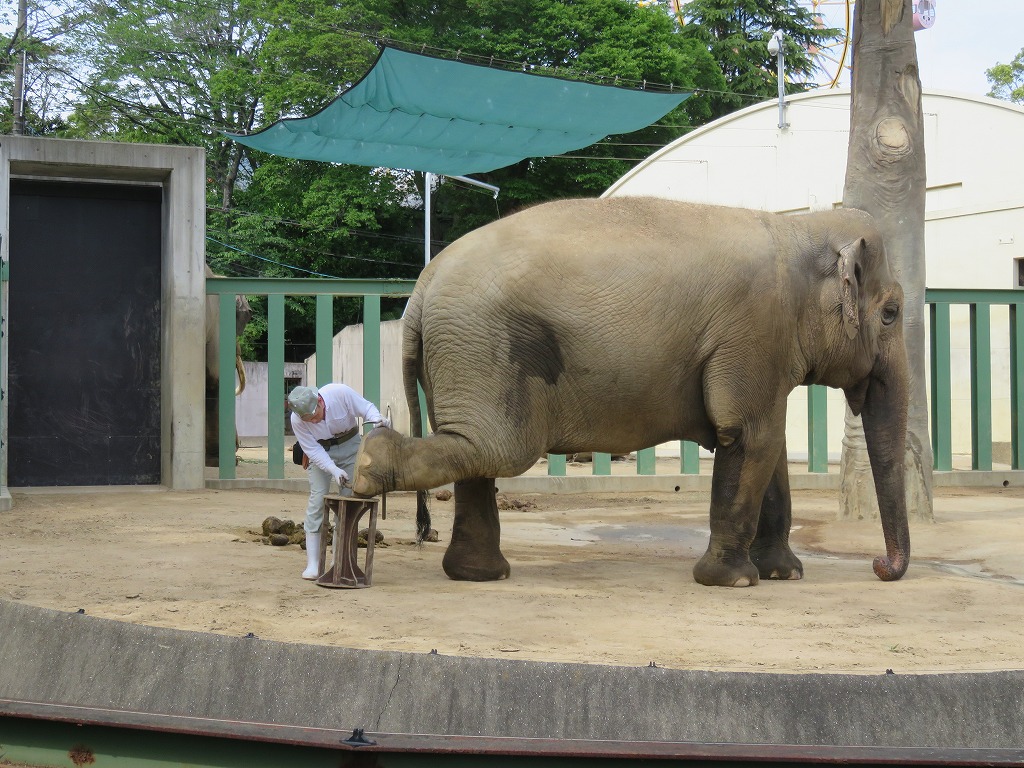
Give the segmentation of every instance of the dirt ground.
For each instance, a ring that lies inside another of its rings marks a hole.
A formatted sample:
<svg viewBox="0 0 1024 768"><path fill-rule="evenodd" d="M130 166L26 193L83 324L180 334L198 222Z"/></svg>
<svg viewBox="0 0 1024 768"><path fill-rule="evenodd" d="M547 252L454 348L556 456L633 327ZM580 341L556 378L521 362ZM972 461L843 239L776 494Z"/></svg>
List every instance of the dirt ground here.
<svg viewBox="0 0 1024 768"><path fill-rule="evenodd" d="M387 545L376 548L371 589L330 590L299 578L306 556L298 545L266 545L260 526L269 515L301 522L305 493L264 490L110 491L58 494L14 491L14 509L1 515L0 599L136 623L240 636L250 632L270 640L441 654L730 671L901 673L1024 669L1024 489L983 490L936 489L935 524L912 523L913 563L902 581L882 584L871 572L871 558L885 550L877 522L837 522L835 492L795 492L793 546L805 564L805 579L795 582L765 582L747 589L705 588L692 581L691 568L708 543L706 493L554 495L523 494L506 500L521 506L502 512L502 548L512 567L511 579L492 583L453 582L445 577L440 563L451 528L452 502L431 501L440 543L413 544L414 495L389 494L387 520L379 523Z"/></svg>

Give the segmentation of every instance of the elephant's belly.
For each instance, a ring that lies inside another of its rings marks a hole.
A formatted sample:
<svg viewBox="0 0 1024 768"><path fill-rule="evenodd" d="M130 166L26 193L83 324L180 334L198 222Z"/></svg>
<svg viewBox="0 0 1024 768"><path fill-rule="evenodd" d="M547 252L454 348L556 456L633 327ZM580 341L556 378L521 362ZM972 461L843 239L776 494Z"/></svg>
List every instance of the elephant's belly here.
<svg viewBox="0 0 1024 768"><path fill-rule="evenodd" d="M580 430L558 436L555 444L548 449L552 453L567 453L597 452L621 455L675 440L689 440L711 450L716 444L716 434L713 426L702 413L698 414L679 415L661 412L654 414L637 414L632 417L606 418L594 417Z"/></svg>

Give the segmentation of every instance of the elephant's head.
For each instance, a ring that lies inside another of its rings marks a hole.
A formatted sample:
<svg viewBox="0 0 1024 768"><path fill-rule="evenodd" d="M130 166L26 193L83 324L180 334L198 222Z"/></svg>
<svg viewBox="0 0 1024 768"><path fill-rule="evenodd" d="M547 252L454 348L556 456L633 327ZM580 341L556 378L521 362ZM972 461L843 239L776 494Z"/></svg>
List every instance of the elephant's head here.
<svg viewBox="0 0 1024 768"><path fill-rule="evenodd" d="M887 554L874 560L874 573L884 581L900 579L908 567L910 550L905 493L904 455L906 438L909 376L903 328L904 293L889 265L882 239L869 216L858 211L841 211L833 214L840 225L830 229L829 243L818 256L822 321L818 340L807 340L819 350L812 381L843 389L852 412L861 416L878 500Z"/></svg>

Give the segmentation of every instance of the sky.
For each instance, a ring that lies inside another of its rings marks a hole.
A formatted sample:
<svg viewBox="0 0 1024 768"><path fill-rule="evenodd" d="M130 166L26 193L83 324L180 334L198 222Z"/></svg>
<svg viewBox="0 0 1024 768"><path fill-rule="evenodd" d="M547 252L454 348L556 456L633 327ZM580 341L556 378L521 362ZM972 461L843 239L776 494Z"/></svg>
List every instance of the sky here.
<svg viewBox="0 0 1024 768"><path fill-rule="evenodd" d="M999 63L1009 64L1024 47L1024 0L935 0L935 23L930 29L918 31L915 35L922 85L925 89L960 92L985 96L991 88L984 72Z"/></svg>
<svg viewBox="0 0 1024 768"><path fill-rule="evenodd" d="M978 95L986 95L991 88L984 72L998 63L1009 64L1024 47L1024 0L935 0L935 23L930 29L917 32L916 39L922 84L925 89L958 91Z"/></svg>

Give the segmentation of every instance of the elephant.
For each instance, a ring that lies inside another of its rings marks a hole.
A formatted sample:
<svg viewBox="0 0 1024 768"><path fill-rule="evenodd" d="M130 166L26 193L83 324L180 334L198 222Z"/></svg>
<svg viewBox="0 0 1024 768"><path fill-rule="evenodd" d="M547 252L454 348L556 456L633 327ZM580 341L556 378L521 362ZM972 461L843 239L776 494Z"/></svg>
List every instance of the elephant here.
<svg viewBox="0 0 1024 768"><path fill-rule="evenodd" d="M676 439L692 440L714 452L708 548L692 569L696 582L711 586L752 586L764 579L800 579L804 567L789 545L792 513L785 436L787 396L799 384L820 384L843 390L851 411L862 416L887 553L874 559L873 572L884 581L898 580L908 568L910 551L903 467L909 378L902 319L903 291L889 265L881 235L868 213L845 209L790 215L648 198L558 200L530 208L466 234L442 251L422 272L406 307L403 346L403 379L413 424L412 437L378 427L364 439L352 480L354 493L365 497L393 490L418 490L420 529L427 518L425 490L454 482L454 526L442 565L449 578L486 581L509 577L510 567L501 550L494 478L520 475L544 455L590 451L624 453ZM422 438L416 384L422 386L433 434Z"/></svg>
<svg viewBox="0 0 1024 768"><path fill-rule="evenodd" d="M219 386L219 298L215 295L207 295L205 311L206 337L205 353L206 357L205 453L207 466L217 466L219 459L219 427L218 408ZM245 296L240 295L236 297L235 313L236 317L236 338L241 337L252 316L251 309ZM244 391L246 383L240 348L236 339L235 370L238 374L239 382L235 390L236 397ZM210 267L206 266L206 278L218 277Z"/></svg>

